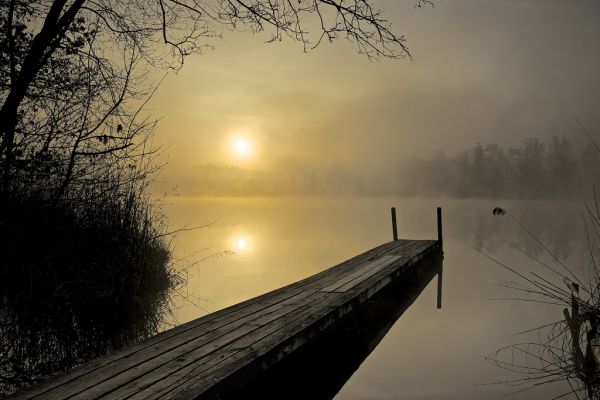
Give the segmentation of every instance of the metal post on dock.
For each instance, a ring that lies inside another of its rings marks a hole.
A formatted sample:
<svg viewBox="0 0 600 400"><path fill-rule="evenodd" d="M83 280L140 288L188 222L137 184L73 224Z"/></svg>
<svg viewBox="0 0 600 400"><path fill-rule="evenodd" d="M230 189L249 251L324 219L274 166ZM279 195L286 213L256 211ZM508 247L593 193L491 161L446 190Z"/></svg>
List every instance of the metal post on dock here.
<svg viewBox="0 0 600 400"><path fill-rule="evenodd" d="M392 206L391 211L392 222L393 236L393 240L396 241L398 240L397 227L396 212L396 208Z"/></svg>

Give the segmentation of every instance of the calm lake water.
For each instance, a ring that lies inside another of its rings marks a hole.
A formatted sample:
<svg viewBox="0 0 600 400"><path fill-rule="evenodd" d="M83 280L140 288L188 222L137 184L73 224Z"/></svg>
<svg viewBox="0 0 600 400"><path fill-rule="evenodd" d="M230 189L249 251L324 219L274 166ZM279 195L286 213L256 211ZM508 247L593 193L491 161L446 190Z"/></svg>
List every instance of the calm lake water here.
<svg viewBox="0 0 600 400"><path fill-rule="evenodd" d="M186 270L188 283L175 298L175 323L182 323L312 275L391 239L390 206L397 206L399 237L410 239L436 239L435 206L444 207L444 255L443 310L436 310L436 279L432 281L416 301L399 319L381 342L344 386L334 399L499 399L521 388L488 384L523 377L510 374L485 360L485 356L504 346L520 342L539 340L536 334L514 334L563 318L560 306L504 299L524 296L513 291L498 286L517 277L480 254L480 250L524 273L540 272L562 286L561 281L517 249L550 262L550 258L510 216L494 217L490 211L496 206L503 206L561 259L576 270L583 271L583 228L580 215L583 206L577 203L366 199L310 198L256 199L234 198L193 198L176 197L167 199L164 209L172 229L209 225L201 229L181 232L174 239L175 255ZM552 384L512 396L516 399L549 399L567 391L566 385Z"/></svg>

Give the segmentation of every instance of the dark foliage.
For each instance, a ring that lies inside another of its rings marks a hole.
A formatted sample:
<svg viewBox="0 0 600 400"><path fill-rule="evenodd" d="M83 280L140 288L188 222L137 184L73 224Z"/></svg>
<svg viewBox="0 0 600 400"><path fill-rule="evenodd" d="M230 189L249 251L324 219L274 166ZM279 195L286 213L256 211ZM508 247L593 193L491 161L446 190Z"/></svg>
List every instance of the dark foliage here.
<svg viewBox="0 0 600 400"><path fill-rule="evenodd" d="M139 192L130 188L116 196L115 190L86 199L78 197L79 202L67 201L51 202L40 194L32 193L7 199L5 211L0 217L0 237L3 251L0 266L0 395L28 385L43 375L68 369L82 362L157 333L169 309L169 294L180 281L170 265L170 250L149 204Z"/></svg>

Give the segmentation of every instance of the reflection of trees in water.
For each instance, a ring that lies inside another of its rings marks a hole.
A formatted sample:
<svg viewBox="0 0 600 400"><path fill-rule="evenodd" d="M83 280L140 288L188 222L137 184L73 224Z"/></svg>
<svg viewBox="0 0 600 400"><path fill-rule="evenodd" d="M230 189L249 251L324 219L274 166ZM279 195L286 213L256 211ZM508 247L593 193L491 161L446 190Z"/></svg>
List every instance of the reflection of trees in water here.
<svg viewBox="0 0 600 400"><path fill-rule="evenodd" d="M454 221L450 220L447 225L452 229L459 229L458 236L467 242L469 246L479 251L484 249L491 253L495 253L508 247L515 248L533 257L537 258L543 255L544 250L536 241L532 239L531 235L510 218L493 218L491 205L462 205L456 214L461 220L455 217ZM567 259L581 240L581 229L576 206L570 203L518 202L513 203L503 202L526 228L536 236L550 251L560 259Z"/></svg>

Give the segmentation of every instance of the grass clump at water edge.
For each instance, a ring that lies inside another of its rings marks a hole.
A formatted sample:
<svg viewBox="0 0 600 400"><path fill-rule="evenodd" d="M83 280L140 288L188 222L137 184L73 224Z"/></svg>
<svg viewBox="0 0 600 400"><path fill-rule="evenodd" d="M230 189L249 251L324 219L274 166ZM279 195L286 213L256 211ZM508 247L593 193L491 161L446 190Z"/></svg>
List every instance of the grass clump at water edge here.
<svg viewBox="0 0 600 400"><path fill-rule="evenodd" d="M171 253L162 218L139 184L104 187L100 183L93 190L57 200L51 200L41 192L27 192L5 198L0 219L0 240L3 252L0 264L0 396L29 385L44 375L69 369L85 361L156 334L171 311L170 294L182 281L171 263Z"/></svg>

